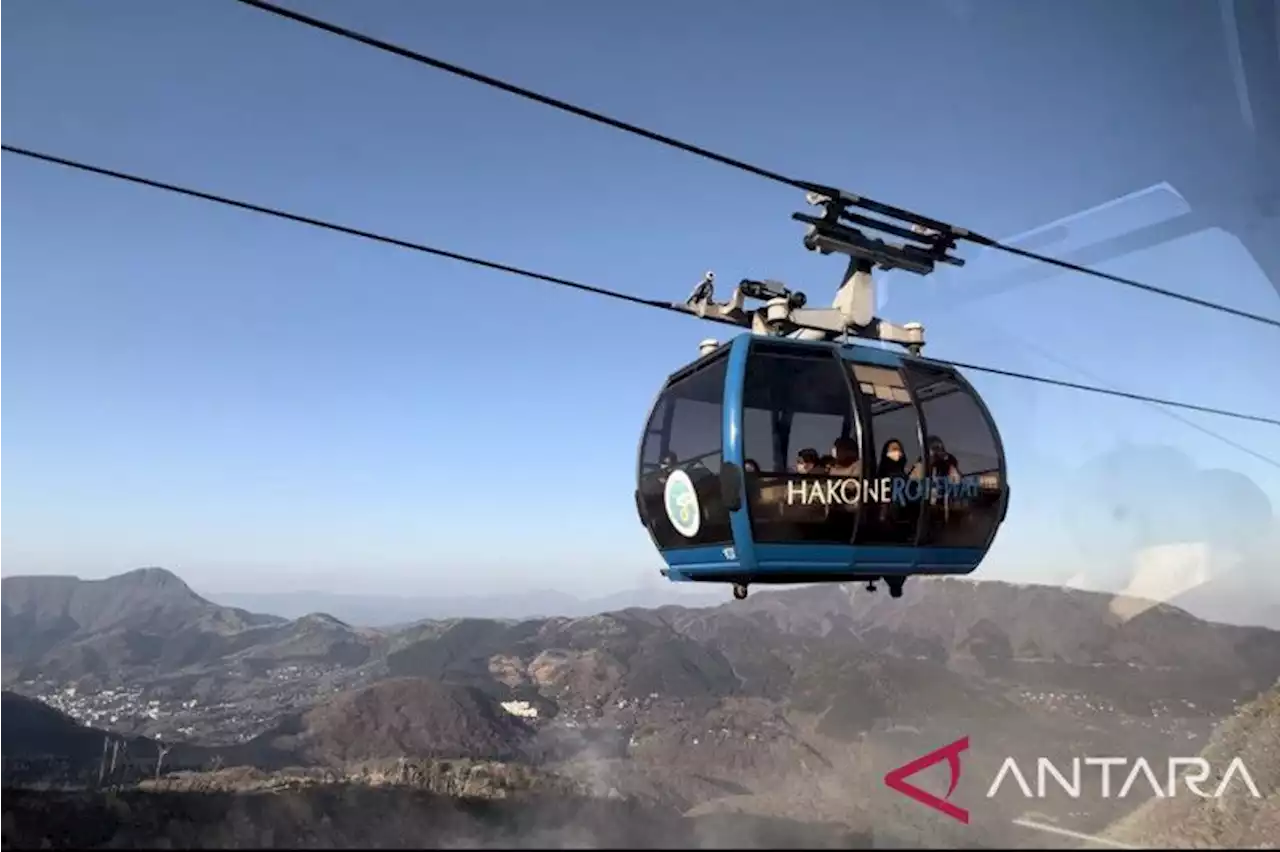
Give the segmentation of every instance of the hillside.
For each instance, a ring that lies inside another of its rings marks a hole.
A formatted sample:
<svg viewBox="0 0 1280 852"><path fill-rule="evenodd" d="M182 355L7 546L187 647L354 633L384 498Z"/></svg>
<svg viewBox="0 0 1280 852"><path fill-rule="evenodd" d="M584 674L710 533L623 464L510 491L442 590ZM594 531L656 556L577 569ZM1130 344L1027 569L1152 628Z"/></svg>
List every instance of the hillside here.
<svg viewBox="0 0 1280 852"><path fill-rule="evenodd" d="M6 691L2 693L3 733L3 778L6 787L36 782L64 784L131 783L153 775L161 752L160 743L145 737L123 737L109 731L82 724L65 714L39 701ZM213 753L197 745L178 743L164 748L163 769L203 768L213 757ZM113 761L110 752L113 745L115 753Z"/></svg>
<svg viewBox="0 0 1280 852"><path fill-rule="evenodd" d="M917 642L939 654L971 650L987 656L1018 660L1052 660L1067 663L1133 663L1148 667L1173 666L1204 670L1222 665L1249 665L1274 650L1276 633L1265 628L1229 626L1205 621L1171 605L1055 586L939 578L909 583L899 602L880 594L865 594L851 585L806 587L774 596L753 596L738 612L765 613L788 632L812 634L848 626L867 639L887 644Z"/></svg>
<svg viewBox="0 0 1280 852"><path fill-rule="evenodd" d="M1032 762L1041 755L1063 762L1078 754L1177 755L1280 672L1280 633L1207 623L1171 607L1049 587L924 580L900 602L835 585L756 594L747 603L702 610L628 610L584 618L505 623L463 619L398 637L387 666L393 673L470 684L502 698L536 695L553 703L556 717L540 726L540 746L557 736L562 770L631 796L648 797L683 808L738 807L755 813L841 820L860 830L877 826L905 837L926 817L876 784L881 774L935 744L967 733L975 744L966 764L990 780L1007 754ZM1072 803L1061 815L1079 830L1096 831L1137 804L1113 799ZM1009 823L1028 809L1025 800L1006 795L984 806L986 840L1010 840ZM921 842L962 842L934 824L915 837Z"/></svg>
<svg viewBox="0 0 1280 852"><path fill-rule="evenodd" d="M384 759L459 758L506 760L522 757L522 747L531 737L532 731L522 720L503 711L494 699L476 689L417 678L395 678L343 694L304 713L290 715L243 747L257 766L322 765L345 766L355 762Z"/></svg>
<svg viewBox="0 0 1280 852"><path fill-rule="evenodd" d="M674 809L590 797L526 796L493 800L445 797L418 790L346 784L267 793L171 793L128 791L110 798L74 793L33 794L27 791L4 792L4 847L37 848L603 848L815 848L850 849L900 845L892 837L853 832L844 826L745 815L686 817Z"/></svg>
<svg viewBox="0 0 1280 852"><path fill-rule="evenodd" d="M100 758L105 732L82 725L67 715L39 701L6 691L1 694L0 713L3 719L2 734L2 752L5 759L32 760L51 757L64 758L77 765L86 765Z"/></svg>
<svg viewBox="0 0 1280 852"><path fill-rule="evenodd" d="M1240 784L1225 791L1221 799L1195 797L1184 792L1179 796L1151 801L1115 825L1106 836L1121 842L1181 848L1274 848L1280 835L1280 682L1221 725L1201 755L1216 772L1201 789L1214 792L1231 760L1238 757L1243 761L1263 798L1252 798Z"/></svg>
<svg viewBox="0 0 1280 852"><path fill-rule="evenodd" d="M3 621L2 654L6 682L50 669L63 671L70 675L104 673L114 666L144 664L164 655L164 643L177 636L200 634L223 636L262 625L278 623L281 619L214 604L194 593L179 577L161 568L143 568L101 580L84 580L68 576L20 576L4 578L2 593Z"/></svg>
<svg viewBox="0 0 1280 852"><path fill-rule="evenodd" d="M755 593L749 600L699 610L672 606L520 621L465 618L419 623L394 631L366 631L321 614L218 632L175 627L156 635L162 651L150 665L135 665L118 674L123 686L106 689L92 677L17 686L119 733L180 739L226 767L249 766L273 773L309 766L349 778L353 766L375 761L481 760L520 764L572 780L595 794L706 817L742 812L760 817L842 823L855 832L883 832L914 843L1039 843L1010 824L1029 810L1043 811L1076 831L1101 831L1142 803L1138 797L1031 804L1008 788L989 801L980 796L1006 757L1067 761L1080 754L1131 754L1154 761L1199 750L1217 724L1280 677L1280 632L1204 622L1173 606L1047 586L921 579L898 601L840 584ZM955 793L976 816L963 830L882 785L883 773L963 734L970 738L965 787ZM103 659L115 652L110 629L53 645L40 660L63 660L68 647L92 647ZM522 718L502 706L525 701Z"/></svg>
<svg viewBox="0 0 1280 852"><path fill-rule="evenodd" d="M74 636L101 632L120 627L172 628L180 625L180 619L206 620L210 626L231 630L282 620L272 616L256 615L237 608L218 606L197 595L176 574L161 568L142 568L100 580L84 580L70 576L13 576L2 579L6 647L11 637L19 646L6 649L6 653L30 654L38 649L40 640L50 646Z"/></svg>
<svg viewBox="0 0 1280 852"><path fill-rule="evenodd" d="M292 621L214 604L193 592L179 577L163 569L149 567L102 580L44 576L11 577L3 579L3 663L5 685L32 679L61 683L87 681L90 688L119 686L176 674L243 677L287 662L307 662L345 669L363 664L377 654L385 638L379 632L355 628L324 614L311 614Z"/></svg>

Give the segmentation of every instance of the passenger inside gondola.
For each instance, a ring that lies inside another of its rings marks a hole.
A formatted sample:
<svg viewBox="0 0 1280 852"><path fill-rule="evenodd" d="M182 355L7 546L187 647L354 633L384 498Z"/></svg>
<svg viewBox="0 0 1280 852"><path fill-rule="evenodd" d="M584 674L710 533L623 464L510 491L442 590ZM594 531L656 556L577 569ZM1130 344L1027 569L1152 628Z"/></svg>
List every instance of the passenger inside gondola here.
<svg viewBox="0 0 1280 852"><path fill-rule="evenodd" d="M822 493L813 480L826 475L826 470L816 449L807 446L798 452L796 457L795 472L805 477L803 482L777 481L772 495L763 502L777 505L776 532L784 540L807 541L820 537L823 524L831 511L825 501L808 499L814 493Z"/></svg>
<svg viewBox="0 0 1280 852"><path fill-rule="evenodd" d="M923 468L923 474L926 478L927 512L926 524L928 540L932 545L955 546L966 538L967 502L962 491L956 487L962 480L962 474L956 457L948 451L942 439L936 436L929 436L926 443L927 457L923 465L917 464L917 469Z"/></svg>
<svg viewBox="0 0 1280 852"><path fill-rule="evenodd" d="M875 517L878 523L876 533L878 540L895 543L910 543L914 538L919 506L918 499L912 499L908 490L899 491L896 486L890 485L890 495L902 494L901 499L892 499L882 503L876 508ZM896 438L890 438L883 444L877 463L875 476L882 479L901 480L908 478L908 460L901 441Z"/></svg>
<svg viewBox="0 0 1280 852"><path fill-rule="evenodd" d="M843 435L835 440L832 451L833 463L828 469L830 475L844 477L861 477L862 469L857 443L854 439Z"/></svg>
<svg viewBox="0 0 1280 852"><path fill-rule="evenodd" d="M907 462L902 444L897 438L890 438L884 444L878 461L876 475L882 478L904 478L907 474Z"/></svg>
<svg viewBox="0 0 1280 852"><path fill-rule="evenodd" d="M921 472L928 477L943 479L958 483L961 479L961 473L955 456L949 453L943 441L935 436L930 436L927 441L928 455ZM918 460L917 468L923 467ZM917 472L913 470L913 476L917 476Z"/></svg>
<svg viewBox="0 0 1280 852"><path fill-rule="evenodd" d="M847 436L842 436L835 439L826 472L829 476L847 479L859 479L862 475L862 468L857 441ZM825 541L852 543L859 507L858 502L847 502L841 501L831 506L820 538Z"/></svg>

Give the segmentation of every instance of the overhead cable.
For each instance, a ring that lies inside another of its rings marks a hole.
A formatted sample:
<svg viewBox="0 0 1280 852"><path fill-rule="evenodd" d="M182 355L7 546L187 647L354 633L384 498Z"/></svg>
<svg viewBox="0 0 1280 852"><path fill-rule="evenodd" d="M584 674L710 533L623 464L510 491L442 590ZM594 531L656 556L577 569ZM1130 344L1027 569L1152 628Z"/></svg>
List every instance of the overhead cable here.
<svg viewBox="0 0 1280 852"><path fill-rule="evenodd" d="M791 187L833 198L837 197L868 210L898 218L925 219L904 209L825 185L791 177L604 114L360 32L262 0L237 0L248 6L481 84L712 161ZM931 227L972 243L1204 308L1279 328L1280 320L1203 299L1013 246L964 228L936 220L928 220Z"/></svg>
<svg viewBox="0 0 1280 852"><path fill-rule="evenodd" d="M9 144L0 146L4 152L77 170L289 221L436 256L613 299L690 316L687 312L670 303L528 270L508 264L406 240L359 228L327 221L258 204L98 166ZM961 369L998 375L1087 392L1181 408L1232 418L1280 426L1280 419L1143 395L995 368L936 359L929 360Z"/></svg>

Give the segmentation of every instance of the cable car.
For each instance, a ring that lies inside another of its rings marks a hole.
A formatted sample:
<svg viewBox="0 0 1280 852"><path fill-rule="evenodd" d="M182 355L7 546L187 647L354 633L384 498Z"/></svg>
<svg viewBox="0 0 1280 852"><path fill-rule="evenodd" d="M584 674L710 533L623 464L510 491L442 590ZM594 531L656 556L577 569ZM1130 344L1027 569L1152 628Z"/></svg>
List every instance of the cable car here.
<svg viewBox="0 0 1280 852"><path fill-rule="evenodd" d="M637 509L665 563L669 580L729 582L740 600L750 584L863 581L872 584L882 578L893 597L900 597L906 576L918 574L967 574L979 567L1008 508L1004 456L997 428L979 395L954 367L867 346L773 339L745 333L672 374L655 402L640 448ZM827 469L811 469L801 453L837 456Z"/></svg>
<svg viewBox="0 0 1280 852"><path fill-rule="evenodd" d="M663 574L670 580L732 583L737 599L745 599L749 585L858 581L873 591L881 579L896 599L911 575L966 575L978 568L1005 517L1009 494L1003 448L997 426L979 395L956 367L918 356L924 330L917 324L898 327L872 317L871 250L884 265L883 247L865 247L845 233L839 247L854 259L832 309L804 310L804 298L775 282L742 281L729 303L712 301L710 273L682 308L701 317L753 328L725 342L703 341L701 357L670 375L651 409L639 449L636 510L666 564ZM848 342L849 328L907 345L908 353ZM749 314L742 308L746 296L768 301L765 309Z"/></svg>

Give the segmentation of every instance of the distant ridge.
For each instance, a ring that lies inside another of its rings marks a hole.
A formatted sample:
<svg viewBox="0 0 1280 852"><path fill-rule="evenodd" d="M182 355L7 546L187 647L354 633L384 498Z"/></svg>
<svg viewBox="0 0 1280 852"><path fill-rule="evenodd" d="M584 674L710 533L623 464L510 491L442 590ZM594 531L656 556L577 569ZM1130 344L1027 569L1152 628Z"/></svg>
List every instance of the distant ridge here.
<svg viewBox="0 0 1280 852"><path fill-rule="evenodd" d="M382 637L355 628L327 613L311 613L295 621L214 603L194 592L179 576L165 569L150 566L96 581L67 576L19 576L3 578L2 652L5 684L40 676L71 681L90 675L105 683L168 672L234 658L272 661L313 660L348 666L366 661Z"/></svg>
<svg viewBox="0 0 1280 852"><path fill-rule="evenodd" d="M553 590L530 591L525 593L464 596L406 596L347 594L313 591L266 593L210 593L208 597L222 604L294 619L313 612L329 613L348 624L382 628L402 626L421 621L457 618L519 619L557 617L578 617L633 607L652 608L665 605L696 607L716 606L728 600L727 591L719 587L696 587L668 584L661 586L624 591L601 597L583 598Z"/></svg>

